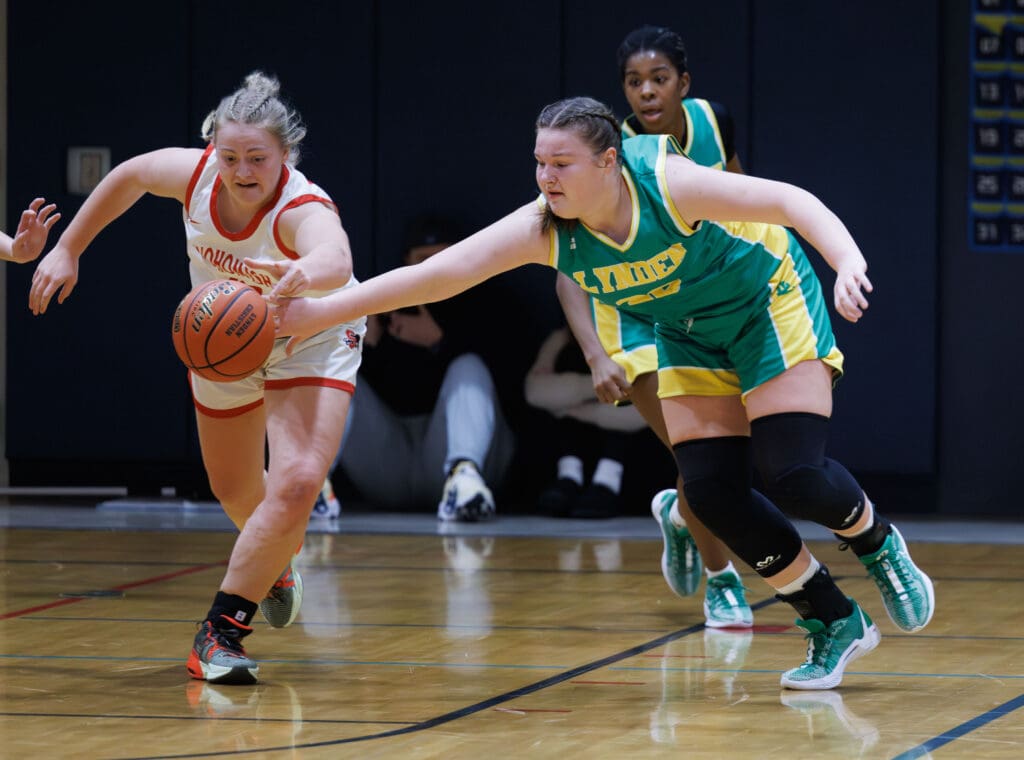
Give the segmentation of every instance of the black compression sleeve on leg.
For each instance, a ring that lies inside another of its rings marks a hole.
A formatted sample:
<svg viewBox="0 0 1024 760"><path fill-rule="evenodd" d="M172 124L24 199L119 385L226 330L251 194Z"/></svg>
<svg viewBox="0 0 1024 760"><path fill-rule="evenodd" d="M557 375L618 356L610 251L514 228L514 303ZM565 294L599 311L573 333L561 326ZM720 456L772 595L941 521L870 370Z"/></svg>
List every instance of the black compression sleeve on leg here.
<svg viewBox="0 0 1024 760"><path fill-rule="evenodd" d="M800 553L802 542L795 528L772 503L751 489L752 473L749 438L736 436L694 440L676 444L673 448L684 485L684 493L694 514L742 560L763 576L770 577L790 565Z"/></svg>
<svg viewBox="0 0 1024 760"><path fill-rule="evenodd" d="M826 457L825 452L829 420L821 415L799 412L766 415L751 422L752 440L755 462L767 495L788 515L812 521L834 530L841 530L857 521L865 508L864 492L850 473L839 463Z"/></svg>

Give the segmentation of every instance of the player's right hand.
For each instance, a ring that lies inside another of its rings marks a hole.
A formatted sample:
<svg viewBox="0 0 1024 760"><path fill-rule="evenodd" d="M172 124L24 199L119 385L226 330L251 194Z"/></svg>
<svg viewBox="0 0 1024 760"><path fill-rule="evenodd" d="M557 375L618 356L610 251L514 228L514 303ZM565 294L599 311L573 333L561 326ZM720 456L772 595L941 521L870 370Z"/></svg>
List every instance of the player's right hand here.
<svg viewBox="0 0 1024 760"><path fill-rule="evenodd" d="M591 367L592 380L595 394L601 403L614 403L628 400L631 392L631 385L622 367L606 355L601 355Z"/></svg>
<svg viewBox="0 0 1024 760"><path fill-rule="evenodd" d="M54 294L58 294L58 303L62 304L70 295L78 281L78 258L59 245L42 259L34 273L29 295L29 307L34 315L45 313Z"/></svg>

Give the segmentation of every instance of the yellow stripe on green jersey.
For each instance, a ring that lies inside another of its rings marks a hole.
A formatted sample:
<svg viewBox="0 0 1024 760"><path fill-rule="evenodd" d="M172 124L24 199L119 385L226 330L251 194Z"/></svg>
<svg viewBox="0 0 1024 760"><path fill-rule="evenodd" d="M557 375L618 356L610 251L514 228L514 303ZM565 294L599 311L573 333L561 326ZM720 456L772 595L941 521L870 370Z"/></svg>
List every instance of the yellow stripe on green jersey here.
<svg viewBox="0 0 1024 760"><path fill-rule="evenodd" d="M628 380L632 383L638 375L657 370L653 320L627 313L599 314L599 303L592 297L591 302L595 328L599 339L607 354L625 370ZM676 140L675 147L700 165L723 170L728 161L720 126L711 104L704 99L688 98L681 101L685 125L686 145L681 147ZM621 123L624 138L644 134L635 115L631 115ZM679 218L682 230L690 232L688 225ZM667 188L663 188L663 196L668 198Z"/></svg>
<svg viewBox="0 0 1024 760"><path fill-rule="evenodd" d="M798 242L787 229L770 224L700 221L690 228L668 194L664 168L670 153L679 153L678 143L669 136L639 135L623 144L623 173L631 198L632 223L628 239L620 244L582 224L553 231L551 265L569 276L599 303L635 318L637 330L655 328L659 376L666 381L661 395L683 392L745 393L801 360L824 358L839 372L843 360L835 345L820 285ZM595 321L609 355L632 359L643 356L642 346L631 340L629 319L615 326L613 312L595 306ZM732 382L721 382L723 376L733 377Z"/></svg>

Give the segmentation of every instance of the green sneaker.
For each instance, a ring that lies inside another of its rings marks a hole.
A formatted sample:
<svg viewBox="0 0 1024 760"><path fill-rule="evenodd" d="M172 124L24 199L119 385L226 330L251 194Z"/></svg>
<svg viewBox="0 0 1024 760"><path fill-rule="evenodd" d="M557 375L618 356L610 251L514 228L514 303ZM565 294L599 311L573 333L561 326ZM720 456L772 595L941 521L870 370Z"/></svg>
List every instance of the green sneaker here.
<svg viewBox="0 0 1024 760"><path fill-rule="evenodd" d="M913 563L901 533L893 526L890 533L877 552L859 558L878 587L888 614L893 623L903 631L913 632L924 628L931 619L934 611L934 591L931 579Z"/></svg>
<svg viewBox="0 0 1024 760"><path fill-rule="evenodd" d="M651 503L652 514L660 526L663 538L663 552L661 556L662 573L671 590L680 597L690 596L699 588L702 572L702 562L695 542L688 528L675 526L670 517L670 512L677 503L678 495L676 489L665 489L656 494Z"/></svg>
<svg viewBox="0 0 1024 760"><path fill-rule="evenodd" d="M719 575L708 578L704 606L706 626L713 628L734 627L751 627L753 623L752 611L745 597L745 589L739 576L734 571L726 571Z"/></svg>
<svg viewBox="0 0 1024 760"><path fill-rule="evenodd" d="M880 641L879 631L868 616L855 601L851 600L853 611L849 616L834 621L827 627L818 619L796 620L797 625L805 629L808 643L807 658L803 664L784 673L781 678L781 686L792 689L821 690L834 688L840 684L845 668L849 663L873 650Z"/></svg>

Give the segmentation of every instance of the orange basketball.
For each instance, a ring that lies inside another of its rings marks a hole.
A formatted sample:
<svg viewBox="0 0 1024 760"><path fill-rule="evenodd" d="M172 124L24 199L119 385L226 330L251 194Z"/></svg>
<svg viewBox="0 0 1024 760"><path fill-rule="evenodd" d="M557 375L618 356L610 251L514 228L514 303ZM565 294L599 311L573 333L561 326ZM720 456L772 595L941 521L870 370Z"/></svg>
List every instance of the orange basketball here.
<svg viewBox="0 0 1024 760"><path fill-rule="evenodd" d="M199 376L212 381L227 382L243 379L258 370L267 360L274 344L275 331L268 304L254 288L233 280L223 279L200 284L184 297L175 311L172 322L172 338L175 350L183 363Z"/></svg>

